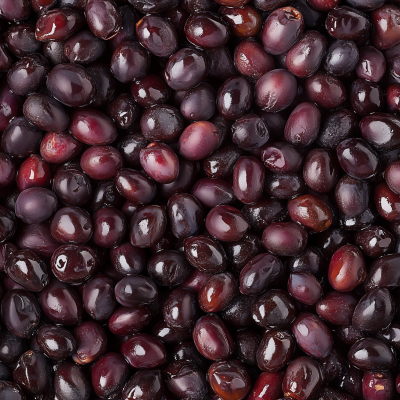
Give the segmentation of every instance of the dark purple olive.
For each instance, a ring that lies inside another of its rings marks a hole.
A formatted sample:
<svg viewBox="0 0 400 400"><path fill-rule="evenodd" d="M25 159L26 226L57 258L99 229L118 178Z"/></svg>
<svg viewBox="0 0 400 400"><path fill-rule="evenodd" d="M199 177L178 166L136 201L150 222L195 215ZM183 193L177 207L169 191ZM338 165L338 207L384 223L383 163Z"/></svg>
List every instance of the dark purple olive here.
<svg viewBox="0 0 400 400"><path fill-rule="evenodd" d="M278 289L271 289L263 294L255 300L251 307L253 320L260 326L265 327L278 328L282 328L290 326L290 324L295 318L297 311L296 303L286 290Z"/></svg>
<svg viewBox="0 0 400 400"><path fill-rule="evenodd" d="M85 64L89 64L99 59L103 54L105 50L106 46L105 42L98 38L91 32L87 30L82 30L84 31L79 32L67 40L64 45L64 55L68 58L71 63Z"/></svg>
<svg viewBox="0 0 400 400"><path fill-rule="evenodd" d="M233 352L234 348L234 342L228 330L222 321L215 315L207 315L197 320L197 321L193 329L193 339L197 349L203 356L214 361L227 359Z"/></svg>
<svg viewBox="0 0 400 400"><path fill-rule="evenodd" d="M297 91L297 85L296 78L288 71L281 69L274 69L261 77L257 82L254 89L255 91L255 104L264 111L271 112L277 112L286 109L293 101Z"/></svg>
<svg viewBox="0 0 400 400"><path fill-rule="evenodd" d="M157 287L150 278L144 276L138 275L131 275L133 276L128 276L119 281L115 287L115 295L118 302L122 305L128 307L139 305L147 304L151 303L156 300L158 293Z"/></svg>
<svg viewBox="0 0 400 400"><path fill-rule="evenodd" d="M148 325L151 320L151 314L150 310L146 307L142 306L136 306L132 307L120 307L116 309L109 319L108 326L111 332L116 335L128 335L140 332L144 328Z"/></svg>
<svg viewBox="0 0 400 400"><path fill-rule="evenodd" d="M214 274L216 273L223 272L226 268L227 263L224 249L223 248L220 243L207 236L193 236L193 237L186 239L184 243L184 248L185 256L191 265L200 271Z"/></svg>
<svg viewBox="0 0 400 400"><path fill-rule="evenodd" d="M90 104L94 97L95 91L94 81L88 72L81 66L74 64L59 64L53 68L47 78L47 87L55 99L68 106L73 107L81 107Z"/></svg>
<svg viewBox="0 0 400 400"><path fill-rule="evenodd" d="M347 139L341 142L337 147L337 154L340 165L348 175L358 179L367 179L377 174L379 166L379 161L377 155L373 149L369 146L367 142L359 138L354 138L352 139Z"/></svg>
<svg viewBox="0 0 400 400"><path fill-rule="evenodd" d="M76 348L72 355L73 360L78 364L84 365L92 362L105 353L107 345L107 338L105 330L99 323L92 321L85 321L73 330L73 334L76 341Z"/></svg>
<svg viewBox="0 0 400 400"><path fill-rule="evenodd" d="M111 352L104 355L94 364L91 374L92 387L96 395L105 398L112 398L121 392L129 376L129 366L120 354Z"/></svg>
<svg viewBox="0 0 400 400"><path fill-rule="evenodd" d="M396 365L396 357L389 346L383 341L373 338L365 338L356 342L349 350L348 357L352 364L363 371L382 371L387 370Z"/></svg>
<svg viewBox="0 0 400 400"><path fill-rule="evenodd" d="M45 263L33 252L29 250L17 250L7 258L4 269L7 275L17 283L32 292L39 292L49 283L49 279L48 269Z"/></svg>
<svg viewBox="0 0 400 400"><path fill-rule="evenodd" d="M229 272L225 272L214 275L203 284L198 294L198 300L200 308L207 313L211 313L221 311L232 301L238 292L237 281L233 274Z"/></svg>
<svg viewBox="0 0 400 400"><path fill-rule="evenodd" d="M76 325L82 320L83 314L83 306L80 298L74 289L66 284L55 279L53 279L38 295L40 305L43 312L50 320L58 324L67 325Z"/></svg>
<svg viewBox="0 0 400 400"><path fill-rule="evenodd" d="M81 367L71 362L63 362L56 371L54 381L54 391L58 398L62 400L89 400L90 396L91 388L90 382L86 374L86 371Z"/></svg>
<svg viewBox="0 0 400 400"><path fill-rule="evenodd" d="M300 348L307 354L316 358L325 358L330 352L333 345L333 340L332 333L322 320L313 314L309 313L301 313L295 320L292 325L292 331Z"/></svg>
<svg viewBox="0 0 400 400"><path fill-rule="evenodd" d="M263 28L262 37L262 42L265 49L269 54L278 55L287 52L296 42L304 31L304 20L302 14L296 9L292 7L282 7L284 8L279 8L271 13L266 20Z"/></svg>
<svg viewBox="0 0 400 400"><path fill-rule="evenodd" d="M133 399L136 397L136 393L139 393L143 400L161 400L163 397L163 380L161 374L159 370L139 370L132 376L123 389L122 394L123 398L128 399Z"/></svg>
<svg viewBox="0 0 400 400"><path fill-rule="evenodd" d="M163 304L162 309L164 321L172 328L181 329L189 329L194 325L198 312L197 299L197 295L190 290L183 288L175 288L168 295Z"/></svg>
<svg viewBox="0 0 400 400"><path fill-rule="evenodd" d="M212 209L207 216L206 221L206 228L211 235L224 242L233 242L242 239L249 226L246 220L241 212L235 208L230 206L217 206Z"/></svg>
<svg viewBox="0 0 400 400"><path fill-rule="evenodd" d="M312 398L315 393L320 389L323 381L322 371L318 363L310 357L303 356L295 359L290 363L285 373L282 385L282 389L284 393L292 398L304 400L308 400Z"/></svg>
<svg viewBox="0 0 400 400"><path fill-rule="evenodd" d="M167 352L163 344L157 339L147 334L136 334L126 341L121 348L121 352L124 357L132 367L140 369L145 369L157 367L165 363L167 359Z"/></svg>
<svg viewBox="0 0 400 400"><path fill-rule="evenodd" d="M207 66L208 66L206 57L200 50L189 48L183 48L170 57L164 71L164 76L165 80L170 87L175 90L187 90L193 88L203 80L207 73ZM180 65L185 65L184 70Z"/></svg>
<svg viewBox="0 0 400 400"><path fill-rule="evenodd" d="M288 364L292 357L295 349L295 340L289 332L284 330L270 330L265 332L257 351L256 357L258 366L261 370L271 372L276 372L280 370Z"/></svg>
<svg viewBox="0 0 400 400"><path fill-rule="evenodd" d="M122 20L121 15L117 6L113 0L87 0L85 10L86 17L89 28L96 36L104 40L108 40L112 38L117 34L121 27Z"/></svg>
<svg viewBox="0 0 400 400"><path fill-rule="evenodd" d="M257 295L263 292L274 280L278 278L283 271L283 265L281 261L274 256L267 253L263 253L256 256L249 261L240 273L240 292L245 295Z"/></svg>
<svg viewBox="0 0 400 400"><path fill-rule="evenodd" d="M41 89L44 85L46 76L50 70L49 64L46 58L38 54L33 54L22 58L14 64L7 74L7 81L10 88L13 93L25 96Z"/></svg>
<svg viewBox="0 0 400 400"><path fill-rule="evenodd" d="M61 132L67 129L70 121L69 116L61 104L52 98L44 94L37 93L28 97L24 104L23 109L24 114L28 121L39 128L49 132Z"/></svg>
<svg viewBox="0 0 400 400"><path fill-rule="evenodd" d="M47 359L41 352L29 350L22 355L15 366L13 372L14 381L27 393L34 396L37 395L43 395L51 388L51 366Z"/></svg>
<svg viewBox="0 0 400 400"><path fill-rule="evenodd" d="M331 291L324 296L316 305L316 310L319 316L329 322L336 325L350 325L352 322L353 312L357 305L358 301L358 297L351 293L346 293L334 291Z"/></svg>
<svg viewBox="0 0 400 400"><path fill-rule="evenodd" d="M40 349L46 356L55 361L61 361L65 359L71 355L75 350L76 346L76 342L74 337L67 329L53 325L44 325L37 331L37 339L38 345Z"/></svg>
<svg viewBox="0 0 400 400"><path fill-rule="evenodd" d="M131 220L130 239L131 243L135 246L143 248L153 247L164 235L167 225L167 215L163 208L155 205L153 206L145 206L137 210L133 215Z"/></svg>
<svg viewBox="0 0 400 400"><path fill-rule="evenodd" d="M71 8L58 8L49 11L41 16L36 23L36 31L35 33L36 39L42 42L55 41L60 41L65 40L77 32L83 27L85 20L84 14Z"/></svg>
<svg viewBox="0 0 400 400"><path fill-rule="evenodd" d="M19 337L24 338L30 338L40 322L40 317L41 313L39 305L33 294L25 290L17 290L12 290L5 294L1 303L1 315L3 323L10 332Z"/></svg>
<svg viewBox="0 0 400 400"><path fill-rule="evenodd" d="M353 326L358 329L363 331L376 332L381 330L387 328L392 321L395 310L394 301L389 291L385 288L376 288L364 295L360 300L354 311L352 322Z"/></svg>
<svg viewBox="0 0 400 400"><path fill-rule="evenodd" d="M208 371L208 380L213 391L223 398L244 399L251 388L251 378L246 369L239 361L232 359L233 360L215 362L210 367Z"/></svg>
<svg viewBox="0 0 400 400"><path fill-rule="evenodd" d="M15 213L17 217L27 224L40 223L49 219L57 209L57 198L53 192L48 189L39 187L32 187L21 192L18 197L15 206Z"/></svg>

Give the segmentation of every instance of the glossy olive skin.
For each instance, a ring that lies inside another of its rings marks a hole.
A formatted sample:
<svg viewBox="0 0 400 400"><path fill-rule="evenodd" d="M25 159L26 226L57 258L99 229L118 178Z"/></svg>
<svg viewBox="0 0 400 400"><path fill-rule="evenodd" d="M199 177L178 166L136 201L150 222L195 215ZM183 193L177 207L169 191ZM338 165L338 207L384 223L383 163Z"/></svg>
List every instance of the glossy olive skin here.
<svg viewBox="0 0 400 400"><path fill-rule="evenodd" d="M338 107L346 100L347 94L345 87L340 80L333 76L322 72L318 72L306 80L305 87L306 92L309 98L321 107L331 110Z"/></svg>
<svg viewBox="0 0 400 400"><path fill-rule="evenodd" d="M199 230L202 225L204 218L204 211L202 206L195 196L183 193L171 197L168 201L167 206L167 210L172 232L177 238L186 238L195 235Z"/></svg>
<svg viewBox="0 0 400 400"><path fill-rule="evenodd" d="M295 359L290 363L287 370L286 370L282 385L282 389L285 395L290 395L291 397L305 400L309 400L321 387L323 378L319 364L310 357L303 356Z"/></svg>
<svg viewBox="0 0 400 400"><path fill-rule="evenodd" d="M47 87L55 99L68 106L75 107L80 107L90 104L94 97L95 91L94 81L88 72L81 66L73 64L59 64L53 68L47 78Z"/></svg>
<svg viewBox="0 0 400 400"><path fill-rule="evenodd" d="M70 169L66 171L59 171L54 177L52 191L56 194L58 199L65 205L70 206L82 207L88 203L92 194L92 186L89 178L84 173L74 169Z"/></svg>
<svg viewBox="0 0 400 400"><path fill-rule="evenodd" d="M129 399L134 398L136 392L143 393L143 400L161 400L163 395L163 383L161 374L159 370L139 370L132 376L123 389L122 394L123 397Z"/></svg>
<svg viewBox="0 0 400 400"><path fill-rule="evenodd" d="M324 296L316 305L316 310L319 316L325 320L333 324L338 325L350 325L352 322L353 313L358 303L358 297L351 293L346 293L335 291L331 291Z"/></svg>
<svg viewBox="0 0 400 400"><path fill-rule="evenodd" d="M229 37L229 31L228 24L223 19L212 13L208 12L199 12L189 18L185 25L185 34L190 42L197 46L208 50L225 45Z"/></svg>
<svg viewBox="0 0 400 400"><path fill-rule="evenodd" d="M143 272L145 268L146 262L146 254L144 250L136 247L126 242L110 250L110 256L111 262L115 269L121 274L126 275L139 274Z"/></svg>
<svg viewBox="0 0 400 400"><path fill-rule="evenodd" d="M329 34L337 39L348 40L352 40L359 39L368 32L370 25L368 20L364 14L353 8L345 6L342 6L330 11L325 22L326 29Z"/></svg>
<svg viewBox="0 0 400 400"><path fill-rule="evenodd" d="M208 372L208 377L210 385L215 392L225 398L229 398L233 400L240 400L246 397L251 388L251 382L250 377L245 367L242 366L241 363L233 359L228 361L220 361L211 365Z"/></svg>
<svg viewBox="0 0 400 400"><path fill-rule="evenodd" d="M337 148L338 159L341 166L349 176L359 179L366 179L373 176L377 173L379 165L378 157L373 149L362 139L355 138L353 139L347 139L341 142Z"/></svg>
<svg viewBox="0 0 400 400"><path fill-rule="evenodd" d="M55 133L49 132L44 136L40 146L40 153L44 160L50 163L57 163L57 164L70 161L77 156L80 152L82 148L82 144L70 135L65 133Z"/></svg>
<svg viewBox="0 0 400 400"><path fill-rule="evenodd" d="M304 249L307 243L307 234L304 228L293 222L274 222L265 228L262 237L263 244L266 249L272 253L281 256L294 256L300 254Z"/></svg>
<svg viewBox="0 0 400 400"><path fill-rule="evenodd" d="M363 383L363 396L366 398L372 398L377 395L378 391L382 397L389 398L393 397L394 391L395 391L393 382L393 378L391 374L387 372L381 373L374 373L370 372L364 374Z"/></svg>
<svg viewBox="0 0 400 400"><path fill-rule="evenodd" d="M63 362L57 370L54 380L54 391L58 398L68 400L78 400L76 399L88 400L90 397L91 386L88 378L83 368L71 362Z"/></svg>
<svg viewBox="0 0 400 400"><path fill-rule="evenodd" d="M15 363L19 358L27 349L27 344L24 338L21 338L13 334L7 329L1 333L0 360L2 363L11 364Z"/></svg>
<svg viewBox="0 0 400 400"><path fill-rule="evenodd" d="M96 395L103 397L112 397L120 393L129 376L129 369L128 365L121 355L116 353L107 353L96 362L91 373L92 386Z"/></svg>
<svg viewBox="0 0 400 400"><path fill-rule="evenodd" d="M147 304L151 303L156 300L158 294L158 290L156 286L148 277L137 275L132 275L126 277L122 279L116 284L115 291L115 295L118 302L123 306L130 307L138 305Z"/></svg>
<svg viewBox="0 0 400 400"><path fill-rule="evenodd" d="M164 320L171 328L183 329L187 329L194 325L198 311L196 301L196 294L187 289L181 288L177 288L170 292L163 304L162 309Z"/></svg>
<svg viewBox="0 0 400 400"><path fill-rule="evenodd" d="M217 109L221 115L230 120L235 120L243 116L250 108L253 102L253 91L249 82L244 77L235 77L227 80L220 88L217 94Z"/></svg>
<svg viewBox="0 0 400 400"><path fill-rule="evenodd" d="M228 22L234 35L245 38L248 37L256 36L261 29L262 25L262 19L261 15L257 10L252 7L248 5L244 5L243 7L239 8L233 8L224 6L220 8L219 12ZM237 23L238 18L241 18L241 22Z"/></svg>
<svg viewBox="0 0 400 400"><path fill-rule="evenodd" d="M29 338L37 328L40 321L41 312L36 299L31 293L25 290L18 289L9 291L3 298L1 304L1 315L3 323L10 332L19 337L24 338Z"/></svg>
<svg viewBox="0 0 400 400"><path fill-rule="evenodd" d="M85 20L84 15L76 10L68 8L63 9L54 9L49 11L40 17L37 22L35 35L37 40L44 42L65 40L77 32L83 27Z"/></svg>
<svg viewBox="0 0 400 400"><path fill-rule="evenodd" d="M242 239L249 226L245 218L239 210L230 206L216 206L208 214L206 218L206 228L211 235L224 242L233 242Z"/></svg>
<svg viewBox="0 0 400 400"><path fill-rule="evenodd" d="M327 193L333 189L339 177L339 165L333 152L325 149L316 148L310 151L305 158L303 168L303 177L306 184L313 190L319 193Z"/></svg>
<svg viewBox="0 0 400 400"><path fill-rule="evenodd" d="M28 97L23 106L23 111L26 118L34 125L40 129L52 132L61 132L66 130L69 124L69 116L61 104L52 98L44 94L35 93Z"/></svg>
<svg viewBox="0 0 400 400"><path fill-rule="evenodd" d="M378 226L373 226L371 227L359 232L355 236L355 244L368 256L374 258L378 258L392 252L394 245L394 238L392 234L388 231L382 227Z"/></svg>
<svg viewBox="0 0 400 400"><path fill-rule="evenodd" d="M364 371L369 370L382 371L393 367L396 363L396 357L389 346L383 341L373 338L367 338L357 341L350 349L348 355L349 360L358 368Z"/></svg>
<svg viewBox="0 0 400 400"><path fill-rule="evenodd" d="M153 54L159 57L168 57L175 53L178 47L176 30L170 21L164 18L150 15L142 18L136 25L136 31L139 42Z"/></svg>
<svg viewBox="0 0 400 400"><path fill-rule="evenodd" d="M77 207L66 207L59 209L52 219L50 227L52 236L61 243L77 243L82 244L87 242L91 238L93 230L90 215L84 210Z"/></svg>
<svg viewBox="0 0 400 400"><path fill-rule="evenodd" d="M143 306L137 306L135 307L119 307L111 316L108 323L108 326L111 332L116 335L128 335L140 332L143 328L147 326L151 319L151 313L149 309Z"/></svg>
<svg viewBox="0 0 400 400"><path fill-rule="evenodd" d="M292 331L298 344L302 349L305 352L309 355L318 358L323 358L327 356L331 350L333 345L333 338L331 332L325 324L317 317L313 314L309 313L301 313L295 320L292 325Z"/></svg>
<svg viewBox="0 0 400 400"><path fill-rule="evenodd" d="M24 393L20 387L15 383L4 380L3 379L0 383L0 394L6 398L9 398L13 400L25 400L26 398L25 394Z"/></svg>
<svg viewBox="0 0 400 400"><path fill-rule="evenodd" d="M89 279L93 274L97 268L98 264L96 254L91 247L82 245L75 245L71 244L67 245L61 246L53 253L51 261L51 267L54 274L60 281L75 285L80 284Z"/></svg>
<svg viewBox="0 0 400 400"><path fill-rule="evenodd" d="M53 322L64 325L75 325L81 321L83 316L83 308L81 300L77 293L71 287L66 284L54 279L38 294L39 302L44 314Z"/></svg>
<svg viewBox="0 0 400 400"><path fill-rule="evenodd" d="M270 373L268 372L262 372L259 376L253 386L248 398L248 400L256 400L260 398L264 397L268 395L275 399L281 398L283 394L282 389L282 383L284 375L283 372Z"/></svg>
<svg viewBox="0 0 400 400"><path fill-rule="evenodd" d="M165 363L167 358L167 353L163 344L157 339L147 334L136 334L124 343L121 349L121 352L124 357L132 367L140 369L146 369L156 367Z"/></svg>
<svg viewBox="0 0 400 400"><path fill-rule="evenodd" d="M388 221L393 221L398 219L399 211L400 199L398 195L391 190L386 183L383 182L374 188L374 199L376 207L379 213L382 217Z"/></svg>
<svg viewBox="0 0 400 400"><path fill-rule="evenodd" d="M184 247L185 255L190 264L198 270L203 272L216 273L224 271L226 267L226 261L225 252L222 246L217 242L207 236L194 236L194 237L186 239L184 243Z"/></svg>
<svg viewBox="0 0 400 400"><path fill-rule="evenodd" d="M164 78L167 84L174 90L187 90L193 88L205 78L207 69L207 59L200 50L189 48L183 48L177 52L169 59L164 72ZM185 72L180 66L182 62L185 64Z"/></svg>
<svg viewBox="0 0 400 400"><path fill-rule="evenodd" d="M366 274L366 264L363 256L360 250L355 245L346 245L339 248L333 255L330 262L328 275L330 283L335 290L347 292L351 291L365 280Z"/></svg>
<svg viewBox="0 0 400 400"><path fill-rule="evenodd" d="M211 313L221 311L231 302L238 292L237 281L233 274L229 272L225 272L213 275L201 288L198 294L198 300L200 308L207 313Z"/></svg>
<svg viewBox="0 0 400 400"><path fill-rule="evenodd" d="M279 200L270 198L264 195L260 200L253 204L244 206L242 209L242 212L246 218L252 228L258 231L264 229L272 222L283 220L285 217L285 212L282 204Z"/></svg>
<svg viewBox="0 0 400 400"><path fill-rule="evenodd" d="M398 254L392 254L390 255L386 255L374 261L371 265L368 272L364 285L367 291L370 291L375 288L385 288L390 289L394 288L398 286L400 281L395 266L399 259Z"/></svg>
<svg viewBox="0 0 400 400"><path fill-rule="evenodd" d="M116 303L114 292L115 282L111 279L104 275L98 274L89 280L85 285L82 292L82 299L85 310L93 319L102 321L110 317L114 310Z"/></svg>
<svg viewBox="0 0 400 400"><path fill-rule="evenodd" d="M360 122L360 128L363 138L377 149L384 151L392 150L397 147L400 142L400 119L394 115L386 113L374 113L376 114L365 116ZM377 129L377 124L379 125L379 129Z"/></svg>
<svg viewBox="0 0 400 400"><path fill-rule="evenodd" d="M272 12L268 17L263 28L262 39L263 45L266 51L274 55L278 55L287 52L293 45L301 35L304 29L304 20L302 14L297 9L290 7L283 7Z"/></svg>
<svg viewBox="0 0 400 400"><path fill-rule="evenodd" d="M130 240L133 245L142 248L146 248L154 246L161 239L165 232L167 225L167 215L163 208L159 206L144 206L136 211L133 215L131 221ZM146 221L147 226L144 232L140 226L143 226L144 222L140 225L141 221Z"/></svg>
<svg viewBox="0 0 400 400"><path fill-rule="evenodd" d="M240 272L240 292L245 295L257 295L263 292L274 280L278 278L283 271L283 263L277 258L267 253L260 254L252 258Z"/></svg>
<svg viewBox="0 0 400 400"><path fill-rule="evenodd" d="M369 185L365 181L357 179L347 175L343 175L336 185L335 192L335 197L336 203L342 213L351 217L358 215L365 211L368 206L368 201L370 189Z"/></svg>
<svg viewBox="0 0 400 400"><path fill-rule="evenodd" d="M394 302L391 295L387 289L376 288L363 296L356 307L353 314L352 323L355 328L365 331L376 332L385 328L391 323L394 315Z"/></svg>
<svg viewBox="0 0 400 400"><path fill-rule="evenodd" d="M256 299L251 308L253 321L260 326L265 328L269 327L274 328L283 328L289 326L291 322L295 319L297 312L297 307L295 302L291 296L289 295L287 291L280 289L271 289Z"/></svg>
<svg viewBox="0 0 400 400"><path fill-rule="evenodd" d="M32 292L40 292L50 281L47 267L43 261L33 252L29 250L18 250L8 257L4 269L7 275L17 283L22 284L20 285Z"/></svg>
<svg viewBox="0 0 400 400"><path fill-rule="evenodd" d="M255 104L264 111L273 112L281 111L287 108L293 101L295 97L297 88L297 82L294 76L288 71L281 69L275 69L264 74L257 82L254 89L255 91Z"/></svg>
<svg viewBox="0 0 400 400"><path fill-rule="evenodd" d="M236 47L234 54L234 59L235 65L239 72L251 80L258 80L263 75L273 69L275 65L273 58L266 52L261 44L256 41L251 39L241 41ZM250 53L252 57L249 57Z"/></svg>
<svg viewBox="0 0 400 400"><path fill-rule="evenodd" d="M197 320L193 329L193 339L197 349L202 355L208 359L216 361L226 359L233 353L234 347L234 342L229 332L223 322L215 315L207 315Z"/></svg>
<svg viewBox="0 0 400 400"><path fill-rule="evenodd" d="M41 89L45 82L46 76L50 70L49 64L46 58L38 54L32 54L21 59L11 67L7 74L7 81L12 92L18 95L27 95Z"/></svg>
<svg viewBox="0 0 400 400"><path fill-rule="evenodd" d="M76 343L75 339L71 333L67 330L61 327L53 325L44 325L38 330L37 335L37 339L38 345L40 349L46 356L55 361L61 361L67 358L74 352L76 347Z"/></svg>
<svg viewBox="0 0 400 400"><path fill-rule="evenodd" d="M321 232L329 228L332 223L332 212L325 202L316 196L310 195L304 195L288 201L288 209L289 215L293 221L299 223L315 232Z"/></svg>
<svg viewBox="0 0 400 400"><path fill-rule="evenodd" d="M51 367L46 357L41 352L29 350L20 357L14 369L13 373L14 381L18 384L30 395L40 395L48 391L51 385Z"/></svg>
<svg viewBox="0 0 400 400"><path fill-rule="evenodd" d="M295 348L295 341L292 335L287 330L270 330L265 333L257 350L256 358L258 367L264 371L271 372L276 372L282 369L292 358Z"/></svg>

